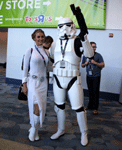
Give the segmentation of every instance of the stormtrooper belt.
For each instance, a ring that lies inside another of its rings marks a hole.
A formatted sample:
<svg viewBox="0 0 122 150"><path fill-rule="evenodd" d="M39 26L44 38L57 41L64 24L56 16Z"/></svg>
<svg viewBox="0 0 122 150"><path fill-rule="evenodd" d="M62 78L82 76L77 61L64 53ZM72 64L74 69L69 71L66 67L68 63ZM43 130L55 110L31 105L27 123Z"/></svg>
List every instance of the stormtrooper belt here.
<svg viewBox="0 0 122 150"><path fill-rule="evenodd" d="M80 73L79 70L68 70L60 68L54 68L53 71L54 74L59 76L68 77L72 77L79 76Z"/></svg>

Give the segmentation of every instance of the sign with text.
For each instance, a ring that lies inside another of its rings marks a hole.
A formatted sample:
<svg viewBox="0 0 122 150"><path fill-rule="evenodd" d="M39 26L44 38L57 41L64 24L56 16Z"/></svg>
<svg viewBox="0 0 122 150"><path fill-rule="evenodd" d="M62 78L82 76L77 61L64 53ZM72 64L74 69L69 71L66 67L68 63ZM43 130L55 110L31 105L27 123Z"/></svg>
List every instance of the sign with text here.
<svg viewBox="0 0 122 150"><path fill-rule="evenodd" d="M71 18L74 22L76 26L78 29L78 25L75 17L72 12L69 5L73 4L80 7L85 19L88 28L105 29L105 16L106 4L106 0L0 0L0 27L57 27L58 20L62 17L67 17Z"/></svg>

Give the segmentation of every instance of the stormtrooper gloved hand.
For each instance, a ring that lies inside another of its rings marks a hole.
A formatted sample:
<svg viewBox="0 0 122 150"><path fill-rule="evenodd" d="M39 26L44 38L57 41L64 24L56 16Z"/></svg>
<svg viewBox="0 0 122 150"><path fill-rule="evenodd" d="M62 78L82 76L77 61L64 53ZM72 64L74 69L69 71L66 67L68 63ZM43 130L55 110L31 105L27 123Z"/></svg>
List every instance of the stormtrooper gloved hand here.
<svg viewBox="0 0 122 150"><path fill-rule="evenodd" d="M82 13L80 8L79 7L79 6L75 8L74 4L71 4L70 6L73 13L76 17L79 27L81 31L79 35L82 41L85 41L84 37L87 33L88 35L88 32L84 17Z"/></svg>

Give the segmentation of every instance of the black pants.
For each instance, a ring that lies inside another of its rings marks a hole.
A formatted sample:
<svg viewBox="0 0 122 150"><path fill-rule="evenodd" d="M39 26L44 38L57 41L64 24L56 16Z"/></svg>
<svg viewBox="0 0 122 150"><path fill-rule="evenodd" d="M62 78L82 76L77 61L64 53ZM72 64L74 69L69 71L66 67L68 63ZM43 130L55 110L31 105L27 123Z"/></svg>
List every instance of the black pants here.
<svg viewBox="0 0 122 150"><path fill-rule="evenodd" d="M89 102L87 107L92 110L98 110L99 104L99 96L100 82L100 76L96 77L91 77L87 76L86 80L87 78L87 84L89 92Z"/></svg>

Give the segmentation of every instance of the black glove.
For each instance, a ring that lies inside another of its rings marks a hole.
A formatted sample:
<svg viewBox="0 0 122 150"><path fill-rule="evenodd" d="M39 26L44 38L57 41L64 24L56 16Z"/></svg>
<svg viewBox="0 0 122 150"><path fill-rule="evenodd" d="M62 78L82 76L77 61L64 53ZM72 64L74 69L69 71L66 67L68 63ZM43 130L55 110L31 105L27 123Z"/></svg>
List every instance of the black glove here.
<svg viewBox="0 0 122 150"><path fill-rule="evenodd" d="M75 8L74 4L71 4L70 6L73 13L76 17L79 27L81 31L79 35L79 36L83 42L85 40L84 37L85 34L88 34L88 32L84 17L82 13L81 12L80 8L78 7Z"/></svg>

